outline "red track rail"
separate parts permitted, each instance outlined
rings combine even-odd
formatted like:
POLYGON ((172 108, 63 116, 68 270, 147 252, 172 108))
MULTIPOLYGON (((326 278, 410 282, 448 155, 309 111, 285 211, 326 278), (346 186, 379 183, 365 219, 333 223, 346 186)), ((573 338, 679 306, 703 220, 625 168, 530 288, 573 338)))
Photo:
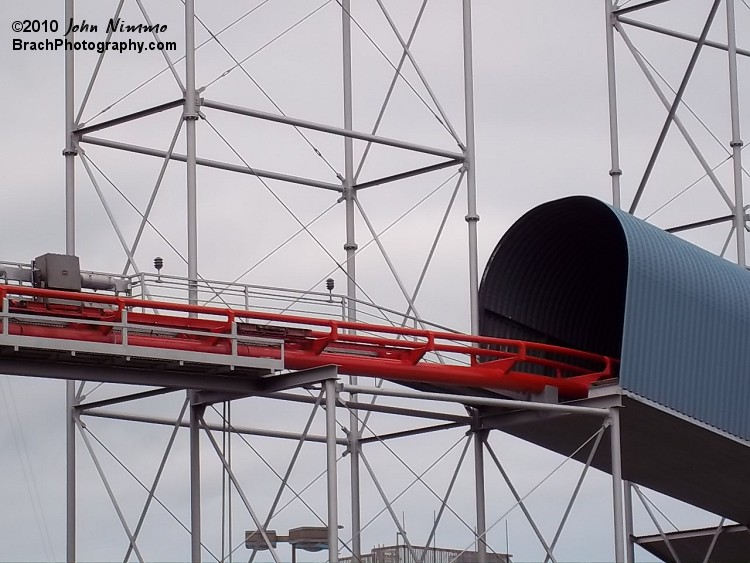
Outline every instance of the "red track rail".
POLYGON ((399 382, 419 382, 438 385, 493 389, 532 393, 542 392, 546 386, 556 387, 561 397, 567 399, 585 397, 593 382, 612 377, 613 360, 603 356, 551 345, 513 340, 300 316, 146 300, 88 293, 80 293, 16 286, 0 285, 0 300, 8 299, 8 334, 15 335, 123 345, 123 327, 127 327, 129 354, 138 347, 169 349, 223 355, 232 354, 232 331, 234 325, 237 336, 236 354, 248 357, 281 357, 281 349, 263 343, 259 338, 284 340, 283 359, 286 368, 296 370, 334 364, 345 374, 382 378, 399 382), (425 361, 428 352, 444 353, 451 358, 444 364, 425 361), (56 323, 34 323, 34 316, 55 317, 56 323), (171 335, 160 334, 159 328, 178 332, 171 335), (190 312, 200 316, 187 317, 190 312), (581 365, 596 366, 588 369, 581 365))

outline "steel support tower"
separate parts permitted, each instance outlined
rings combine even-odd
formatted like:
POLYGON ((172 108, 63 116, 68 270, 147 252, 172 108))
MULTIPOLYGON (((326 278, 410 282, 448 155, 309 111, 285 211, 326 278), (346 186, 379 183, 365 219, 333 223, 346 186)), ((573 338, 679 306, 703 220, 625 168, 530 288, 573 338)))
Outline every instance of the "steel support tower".
MULTIPOLYGON (((702 3, 689 21, 679 19, 677 3, 661 0, 630 2, 605 0, 605 17, 611 169, 612 204, 737 263, 744 269, 747 265, 746 243, 748 228, 744 190, 749 178, 742 159, 744 144, 741 133, 748 128, 746 96, 742 96, 741 73, 737 68, 746 68, 750 51, 736 43, 747 28, 749 7, 745 1, 718 0, 702 3), (634 128, 648 128, 654 143, 638 146, 627 140, 634 128), (642 104, 636 112, 632 108, 634 96, 645 102, 649 95, 634 87, 648 85, 653 105, 642 104), (678 53, 683 57, 677 66, 671 58, 678 53), (712 84, 706 77, 709 73, 715 78, 712 84), (709 118, 710 109, 717 112, 709 118), (652 110, 663 108, 661 113, 652 110)), ((677 560, 681 559, 665 530, 668 524, 659 518, 639 488, 625 482, 624 526, 627 542, 626 561, 635 561, 635 544, 633 528, 633 499, 637 497, 655 529, 655 537, 665 545, 662 551, 677 560)), ((721 518, 708 546, 701 544, 701 558, 710 559, 726 520, 721 518)), ((683 532, 688 541, 692 532, 683 532)))
MULTIPOLYGON (((467 282, 463 290, 469 311, 467 324, 472 335, 478 331, 478 258, 471 0, 454 0, 449 14, 460 18, 462 104, 459 109, 443 105, 413 45, 429 2, 417 2, 407 17, 380 0, 361 5, 345 0, 324 3, 298 21, 305 22, 322 10, 336 12, 340 67, 340 124, 288 115, 271 98, 274 112, 209 97, 213 82, 200 74, 198 33, 205 33, 207 44, 225 50, 232 61, 230 71, 243 73, 258 87, 240 56, 219 40, 223 31, 197 14, 194 0, 184 1, 184 59, 178 62, 165 49, 166 75, 172 75, 182 94, 120 114, 115 110, 84 123, 83 116, 106 56, 97 58, 87 87, 76 92, 77 63, 73 50, 65 53, 65 164, 66 254, 81 253, 77 238, 83 221, 76 217, 77 172, 91 182, 122 245, 127 263, 124 275, 145 299, 165 294, 193 305, 240 300, 240 305, 252 309, 251 299, 262 299, 263 288, 239 283, 225 285, 202 277, 199 256, 200 170, 219 170, 256 179, 266 187, 289 183, 340 199, 344 206, 344 259, 336 263, 347 279, 344 295, 314 290, 280 295, 281 308, 292 310, 302 304, 355 323, 365 314, 396 325, 428 326, 417 310, 417 298, 459 192, 466 198, 464 265, 468 264, 467 282), (401 277, 361 199, 366 191, 416 182, 446 172, 437 181, 454 188, 413 289, 401 277), (199 156, 203 133, 222 136, 220 122, 223 117, 283 127, 304 140, 335 174, 335 181, 289 171, 257 168, 251 156, 226 142, 231 158, 199 156), (138 247, 166 170, 175 161, 184 163, 185 276, 156 276, 136 267, 138 247), (99 185, 101 170, 86 152, 97 146, 163 162, 133 243, 127 241, 99 185), (378 130, 396 86, 403 83, 423 102, 448 139, 433 145, 379 134, 378 130), (355 128, 357 100, 373 101, 356 93, 357 52, 353 38, 375 46, 387 61, 386 98, 373 114, 375 127, 355 128), (366 229, 407 304, 406 311, 377 307, 366 296, 359 254, 363 246, 358 229, 366 229), (182 112, 168 149, 103 137, 105 131, 170 112, 182 112), (416 156, 398 170, 387 169, 365 181, 359 177, 371 146, 416 156), (373 36, 385 30, 396 43, 386 54, 373 36), (374 32, 365 20, 375 11, 381 20, 374 32), (317 148, 323 133, 341 142, 317 148), (184 154, 177 154, 178 139, 184 143, 184 154)), ((377 460, 367 454, 368 443, 389 449, 390 440, 459 429, 467 431, 462 452, 443 495, 429 489, 437 511, 425 545, 432 543, 444 513, 456 515, 469 533, 482 561, 486 561, 489 535, 505 516, 487 518, 488 474, 496 469, 513 497, 512 507, 522 510, 549 561, 555 561, 555 549, 602 438, 610 437, 612 524, 615 562, 634 561, 632 493, 643 494, 621 479, 620 411, 617 406, 571 406, 548 403, 542 395, 521 400, 485 396, 479 392, 450 393, 383 385, 363 385, 363 378, 339 382, 335 368, 289 373, 281 389, 213 388, 211 376, 194 373, 177 417, 168 418, 140 412, 114 413, 102 408, 168 394, 165 385, 135 393, 116 391, 105 399, 84 401, 89 381, 124 383, 126 379, 56 373, 67 381, 67 562, 79 559, 77 498, 81 495, 75 452, 83 445, 92 458, 125 533, 128 559, 147 560, 137 542, 179 428, 188 427, 190 558, 197 563, 209 553, 218 560, 230 560, 243 541, 221 528, 221 556, 207 538, 205 483, 206 450, 216 453, 221 466, 222 516, 232 520, 232 501, 242 503, 268 546, 273 515, 305 443, 324 443, 325 517, 316 522, 327 528, 330 561, 338 561, 338 551, 357 558, 365 550, 360 538, 371 522, 363 522, 361 470, 370 478, 367 494, 381 500, 404 544, 414 546, 393 494, 378 480, 377 460), (531 413, 569 412, 602 420, 597 431, 579 446, 590 454, 552 539, 541 529, 526 503, 529 492, 517 490, 477 413, 479 409, 523 409, 531 413), (83 415, 170 426, 173 431, 136 525, 120 507, 82 420, 83 415), (297 443, 267 518, 259 515, 232 458, 232 437, 249 435, 270 437, 297 443), (246 396, 313 407, 308 417, 301 415, 301 431, 236 425, 227 413, 246 396), (448 503, 470 447, 475 461, 471 485, 473 521, 469 522, 448 503), (437 421, 434 425, 371 431, 370 413, 437 421), (349 502, 346 519, 338 512, 343 498, 349 502), (224 415, 215 410, 212 421, 205 412, 222 403, 224 415), (343 409, 348 427, 335 415, 343 409), (347 542, 339 534, 340 525, 346 527, 347 542), (338 483, 346 474, 347 490, 338 483), (315 413, 324 413, 324 421, 315 420, 315 413), (314 435, 314 422, 323 423, 314 435), (340 468, 346 455, 347 472, 340 468)), ((647 203, 657 206, 677 193, 650 186, 671 130, 678 130, 726 208, 723 213, 662 225, 677 233, 727 223, 731 229, 717 253, 734 248, 737 262, 744 267, 746 220, 743 188, 741 100, 738 65, 750 52, 737 46, 735 0, 709 1, 700 33, 672 30, 666 22, 677 3, 604 0, 610 120, 612 202, 638 216, 647 203), (725 51, 728 68, 727 96, 731 138, 725 139, 727 158, 717 164, 704 155, 682 117, 696 64, 707 49, 725 51), (632 92, 619 89, 624 55, 631 56, 667 113, 650 155, 629 150, 618 129, 624 121, 617 103, 632 92), (642 51, 631 28, 694 46, 685 71, 671 93, 642 51), (726 41, 710 37, 725 16, 726 41), (723 179, 721 166, 732 169, 723 179)), ((82 17, 72 0, 65 0, 65 21, 82 17)), ((437 461, 421 473, 408 469, 409 482, 420 483, 437 461)), ((294 217, 301 232, 309 235, 312 222, 294 217)), ((136 2, 143 19, 149 23, 149 6, 136 2)), ((279 36, 297 31, 297 21, 279 36)), ((119 17, 124 1, 115 6, 114 16, 119 17)), ((54 366, 41 376, 54 378, 54 366)), ((331 258, 337 249, 324 250, 331 258)), ((274 561, 283 560, 271 549, 274 561)), ((282 290, 266 288, 269 295, 282 290)))

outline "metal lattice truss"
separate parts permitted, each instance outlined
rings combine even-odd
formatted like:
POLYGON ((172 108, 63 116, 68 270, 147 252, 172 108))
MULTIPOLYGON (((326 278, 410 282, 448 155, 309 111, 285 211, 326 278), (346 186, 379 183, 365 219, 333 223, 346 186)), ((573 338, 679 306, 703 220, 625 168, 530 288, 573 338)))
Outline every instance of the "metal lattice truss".
MULTIPOLYGON (((655 0, 643 2, 607 2, 607 49, 608 67, 613 200, 615 205, 663 225, 669 232, 680 233, 724 223, 732 225, 718 252, 723 257, 734 239, 737 264, 745 267, 746 261, 747 209, 742 185, 750 176, 742 163, 743 148, 741 110, 744 98, 741 94, 738 68, 750 58, 750 50, 738 46, 737 39, 747 17, 748 3, 731 0, 715 0, 705 3, 705 16, 692 24, 697 27, 689 32, 669 27, 678 8, 666 0, 655 0), (616 67, 625 66, 616 60, 615 45, 618 37, 623 51, 622 63, 629 56, 667 113, 649 152, 640 152, 626 145, 624 152, 632 179, 621 187, 620 138, 618 119, 618 94, 628 93, 623 81, 616 78, 616 67), (695 217, 681 224, 669 224, 674 218, 652 217, 663 210, 670 210, 682 196, 699 185, 712 186, 714 194, 708 201, 719 199, 724 205, 693 204, 696 209, 703 207, 706 211, 724 208, 725 212, 712 216, 695 217), (669 183, 672 178, 682 178, 682 174, 664 173, 654 182, 655 170, 664 159, 663 170, 675 164, 664 155, 669 144, 680 143, 700 166, 700 175, 683 188, 669 183), (690 49, 683 71, 676 82, 652 54, 657 44, 661 50, 690 49), (724 62, 728 68, 717 91, 706 91, 706 78, 695 71, 702 64, 717 65, 716 52, 727 54, 724 62), (723 124, 705 115, 707 107, 700 104, 701 98, 718 94, 728 101, 723 124), (728 123, 731 136, 723 139, 713 130, 725 130, 728 123), (643 211, 644 195, 653 195, 648 202, 649 211, 643 211), (633 197, 623 199, 623 189, 633 197), (676 141, 676 133, 669 139, 670 131, 680 132, 676 141)), ((627 79, 638 79, 630 72, 627 79)))
MULTIPOLYGON (((472 334, 478 331, 478 271, 471 14, 471 0, 460 1, 463 99, 458 115, 442 101, 415 48, 425 12, 437 3, 418 2, 409 17, 396 16, 397 7, 378 0, 371 2, 396 50, 381 47, 366 19, 349 0, 322 1, 285 24, 249 54, 224 39, 250 19, 268 0, 219 25, 197 14, 194 0, 184 1, 184 57, 162 48, 163 66, 143 82, 91 109, 110 62, 106 51, 96 56, 83 92, 75 92, 74 51, 66 51, 66 252, 73 255, 82 244, 76 230, 76 172, 90 183, 124 256, 123 275, 133 272, 143 297, 184 292, 167 276, 155 278, 139 265, 147 235, 186 263, 189 305, 244 300, 283 290, 218 283, 202 277, 198 255, 199 171, 225 171, 251 178, 293 224, 293 233, 235 279, 239 281, 279 250, 305 237, 330 260, 332 269, 306 292, 286 296, 282 309, 321 308, 328 295, 311 291, 336 270, 346 277, 347 292, 330 303, 350 323, 367 314, 397 326, 427 326, 416 304, 462 186, 466 195, 468 294, 472 334), (343 89, 340 114, 326 123, 293 115, 267 91, 251 65, 270 46, 330 11, 341 21, 343 89), (383 235, 435 193, 447 187, 450 192, 413 285, 400 275, 383 235), (281 127, 314 158, 319 174, 301 174, 280 166, 260 166, 226 120, 281 127), (388 69, 383 95, 366 128, 354 128, 353 52, 357 40, 375 49, 388 69), (438 126, 448 148, 394 138, 380 133, 399 88, 412 95, 438 126), (160 161, 142 206, 114 178, 101 149, 160 161), (357 257, 371 244, 378 250, 404 304, 388 309, 376 306, 355 267, 357 257), (184 163, 185 242, 173 242, 155 218, 176 163, 184 163), (379 229, 364 195, 427 178, 433 187, 395 213, 398 218, 379 229), (345 258, 341 260, 314 228, 337 205, 344 204, 345 258), (153 118, 173 119, 166 142, 124 140, 114 133, 153 118), (280 192, 279 185, 306 187, 329 200, 308 217, 280 192), (231 103, 212 93, 239 76, 264 102, 256 106, 231 103), (367 162, 383 147, 412 156, 402 168, 368 175, 367 162), (222 53, 231 65, 199 81, 197 57, 204 47, 222 53), (199 155, 198 139, 210 138, 224 158, 199 155), (131 102, 153 84, 161 86, 155 102, 131 102), (130 228, 118 213, 124 208, 139 219, 130 228), (358 241, 355 226, 367 232, 367 242, 358 241)), ((181 538, 189 537, 191 560, 245 558, 245 538, 236 534, 237 505, 247 526, 258 530, 275 562, 282 560, 267 532, 293 510, 306 522, 327 526, 330 561, 362 555, 362 538, 386 513, 415 561, 425 559, 418 546, 434 544, 439 525, 451 516, 464 532, 466 552, 475 545, 481 561, 491 552, 504 551, 488 538, 514 508, 522 511, 541 547, 545 561, 556 561, 555 551, 603 435, 611 433, 614 542, 616 561, 632 560, 630 486, 621 482, 618 406, 590 408, 603 424, 580 448, 590 452, 554 530, 544 532, 527 505, 537 488, 519 491, 492 443, 492 435, 481 423, 482 409, 517 408, 543 413, 553 406, 540 401, 510 402, 481 396, 437 394, 390 388, 386 383, 364 388, 355 378, 343 385, 332 367, 293 388, 266 393, 214 396, 208 388, 194 389, 173 404, 154 408, 169 415, 143 414, 143 407, 121 412, 111 408, 179 396, 171 387, 123 392, 118 386, 101 399, 101 384, 68 382, 67 561, 76 561, 87 545, 78 550, 76 524, 85 517, 77 505, 77 443, 83 444, 125 535, 124 560, 146 561, 154 556, 140 549, 147 541, 149 519, 159 506, 181 538), (155 467, 148 472, 131 469, 105 441, 108 419, 133 421, 168 429, 155 467), (428 533, 417 541, 398 516, 398 502, 419 487, 437 508, 428 533), (419 442, 411 453, 437 432, 458 437, 416 465, 390 445, 402 438, 419 442), (189 458, 190 514, 171 502, 167 485, 178 473, 169 460, 189 458), (486 505, 485 452, 511 496, 500 511, 486 505), (241 405, 259 401, 284 405, 267 425, 242 422, 241 405), (349 533, 339 534, 339 466, 348 461, 349 533), (465 475, 466 455, 474 443, 473 503, 467 511, 454 489, 465 475), (272 475, 274 486, 258 490, 251 474, 258 468, 243 465, 247 452, 272 475), (271 439, 292 444, 283 463, 255 442, 271 439), (145 497, 126 493, 111 473, 124 471, 145 497), (440 484, 427 483, 434 468, 449 463, 455 463, 440 484), (387 488, 393 466, 406 473, 397 490, 387 488), (218 503, 219 522, 206 520, 210 498, 218 503), (206 449, 218 468, 211 473, 201 462, 201 452, 206 449), (365 485, 379 502, 362 506, 365 485), (389 462, 384 466, 369 446, 382 448, 389 462), (307 457, 308 450, 325 443, 325 452, 307 457), (294 429, 280 428, 279 420, 299 422, 294 429), (432 421, 403 429, 403 420, 432 421), (186 444, 180 441, 182 427, 190 428, 186 444), (359 481, 362 467, 368 479, 359 481)), ((648 13, 669 8, 665 0, 614 2, 606 0, 613 200, 620 207, 625 182, 620 165, 615 48, 615 31, 668 113, 627 208, 637 214, 653 190, 649 185, 671 129, 678 130, 726 208, 725 213, 672 227, 673 233, 730 221, 732 228, 720 253, 725 254, 734 236, 738 263, 745 266, 745 220, 738 64, 750 51, 736 45, 735 0, 712 0, 698 35, 647 22, 648 13), (705 156, 684 118, 688 91, 698 60, 708 49, 728 52, 731 132, 727 156, 717 164, 705 156), (695 45, 681 79, 672 87, 663 80, 631 37, 631 27, 695 45), (709 38, 723 10, 726 16, 726 42, 709 38), (731 181, 723 180, 717 170, 731 161, 731 181)), ((119 0, 107 17, 119 18, 128 9, 151 25, 156 7, 140 0, 119 0)), ((74 17, 74 0, 66 0, 66 21, 74 17)))

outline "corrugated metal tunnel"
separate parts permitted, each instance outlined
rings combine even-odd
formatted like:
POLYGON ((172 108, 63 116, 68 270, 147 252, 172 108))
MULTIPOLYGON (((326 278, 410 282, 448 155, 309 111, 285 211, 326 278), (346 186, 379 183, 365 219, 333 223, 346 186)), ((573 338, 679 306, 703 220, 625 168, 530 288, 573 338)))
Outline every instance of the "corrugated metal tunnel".
POLYGON ((549 342, 620 358, 620 385, 624 390, 744 439, 750 439, 750 419, 747 415, 750 393, 750 273, 729 262, 593 198, 576 195, 536 207, 516 222, 497 245, 487 266, 480 289, 480 332, 484 335, 549 342))

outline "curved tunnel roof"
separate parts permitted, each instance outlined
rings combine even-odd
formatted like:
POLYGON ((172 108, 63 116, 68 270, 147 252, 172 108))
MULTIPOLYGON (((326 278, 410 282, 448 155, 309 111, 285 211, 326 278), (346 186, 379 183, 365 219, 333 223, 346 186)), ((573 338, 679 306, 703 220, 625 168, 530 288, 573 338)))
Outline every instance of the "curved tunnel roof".
POLYGON ((626 390, 745 439, 750 439, 750 416, 746 415, 750 397, 750 272, 632 216, 590 197, 574 196, 544 204, 527 213, 513 225, 497 245, 486 267, 479 293, 480 334, 548 342, 620 358, 620 386, 626 390))

